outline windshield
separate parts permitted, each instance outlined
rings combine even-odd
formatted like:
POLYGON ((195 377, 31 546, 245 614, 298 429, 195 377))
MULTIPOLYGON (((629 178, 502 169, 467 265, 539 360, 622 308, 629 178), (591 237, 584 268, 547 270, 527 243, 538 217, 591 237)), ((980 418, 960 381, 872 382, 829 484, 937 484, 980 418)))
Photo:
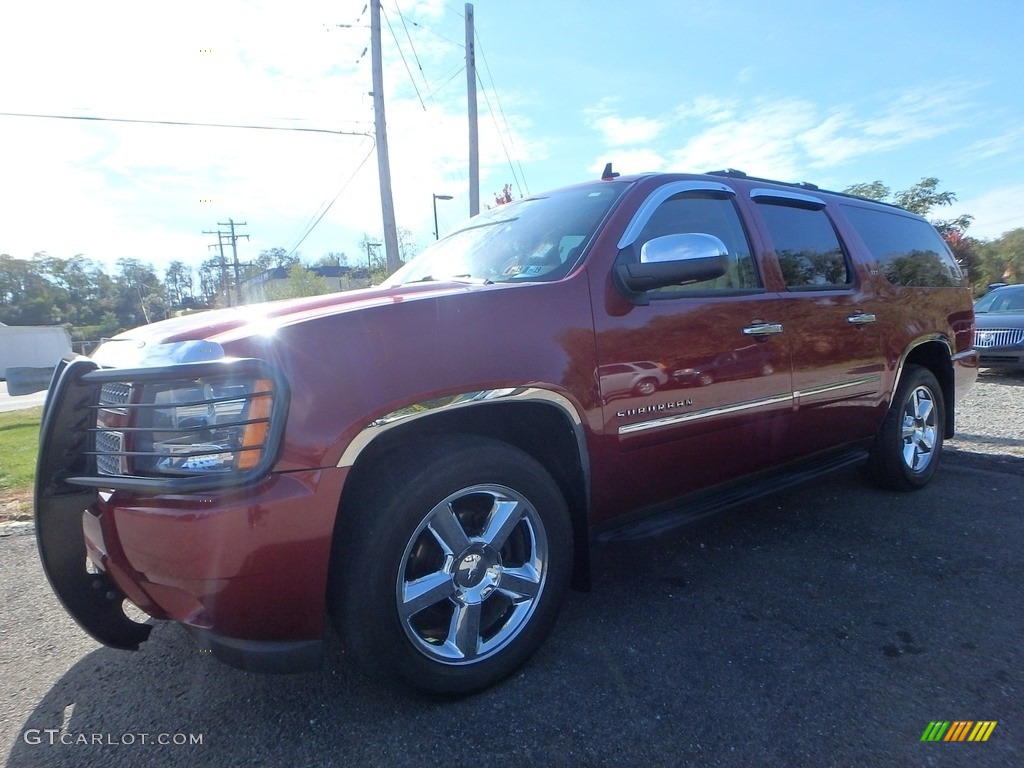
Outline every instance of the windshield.
POLYGON ((994 313, 999 312, 1024 313, 1024 286, 1019 288, 994 290, 977 301, 975 307, 975 313, 994 313))
POLYGON ((468 220, 453 232, 423 251, 388 279, 387 286, 422 281, 451 279, 487 282, 528 282, 556 280, 568 274, 575 265, 603 219, 629 184, 624 182, 601 182, 564 189, 496 207, 468 220))

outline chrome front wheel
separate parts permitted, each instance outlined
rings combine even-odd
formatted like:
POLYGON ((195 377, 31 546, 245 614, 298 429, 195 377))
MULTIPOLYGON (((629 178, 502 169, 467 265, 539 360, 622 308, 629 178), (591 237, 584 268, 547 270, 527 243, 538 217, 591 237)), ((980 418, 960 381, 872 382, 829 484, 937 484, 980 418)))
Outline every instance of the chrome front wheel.
POLYGON ((351 497, 343 504, 332 566, 329 606, 344 640, 363 668, 433 694, 462 694, 491 685, 520 667, 550 632, 568 584, 571 569, 573 532, 562 491, 542 465, 522 451, 496 440, 466 436, 449 436, 422 441, 382 455, 378 466, 365 468, 351 497))
POLYGON ((404 551, 396 586, 397 610, 407 637, 421 653, 442 664, 472 663, 500 652, 528 623, 545 588, 549 554, 546 529, 535 507, 519 492, 500 485, 479 485, 457 490, 431 509, 412 535, 404 551))

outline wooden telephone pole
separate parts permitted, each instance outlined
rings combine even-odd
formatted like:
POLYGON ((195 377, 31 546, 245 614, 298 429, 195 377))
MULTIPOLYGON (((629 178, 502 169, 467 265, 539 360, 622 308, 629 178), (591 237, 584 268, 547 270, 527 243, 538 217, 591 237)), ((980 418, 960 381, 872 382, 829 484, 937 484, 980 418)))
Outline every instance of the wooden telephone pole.
POLYGON ((370 0, 371 18, 371 59, 376 149, 383 221, 384 240, 387 268, 389 274, 397 270, 401 265, 394 205, 391 185, 390 164, 386 131, 381 46, 381 20, 379 0, 370 0))
POLYGON ((465 35, 469 137, 469 216, 478 215, 480 208, 479 171, 479 153, 476 74, 475 53, 474 11, 472 4, 465 3, 465 35))

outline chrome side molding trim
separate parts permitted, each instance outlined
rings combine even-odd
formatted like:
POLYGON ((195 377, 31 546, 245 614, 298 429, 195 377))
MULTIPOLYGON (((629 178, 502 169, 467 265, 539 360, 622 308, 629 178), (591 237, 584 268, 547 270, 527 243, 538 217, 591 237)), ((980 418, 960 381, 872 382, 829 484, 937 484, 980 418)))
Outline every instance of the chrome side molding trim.
POLYGON ((765 398, 714 407, 621 426, 618 430, 619 436, 624 436, 698 420, 785 403, 792 403, 794 399, 793 393, 785 393, 765 398))
POLYGON ((528 402, 548 404, 558 408, 571 423, 577 441, 588 489, 590 474, 589 463, 582 418, 568 398, 553 391, 536 387, 518 387, 474 391, 424 401, 403 407, 381 417, 366 425, 347 446, 337 464, 338 467, 352 467, 364 449, 375 439, 394 427, 445 412, 497 402, 528 402))
POLYGON ((933 342, 938 342, 944 345, 952 361, 953 357, 953 348, 949 339, 944 335, 937 333, 933 333, 920 338, 907 345, 897 364, 892 390, 889 394, 890 403, 899 387, 906 362, 912 351, 921 345, 933 342))
POLYGON ((879 385, 881 381, 881 376, 877 374, 865 376, 840 382, 799 390, 794 393, 797 400, 802 396, 814 395, 870 384, 879 385))

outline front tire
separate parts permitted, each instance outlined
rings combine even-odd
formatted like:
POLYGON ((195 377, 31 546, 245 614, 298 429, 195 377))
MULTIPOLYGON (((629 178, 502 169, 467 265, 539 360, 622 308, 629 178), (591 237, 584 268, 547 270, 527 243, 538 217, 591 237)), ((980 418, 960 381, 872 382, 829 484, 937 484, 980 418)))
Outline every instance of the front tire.
POLYGON ((942 450, 945 419, 945 405, 942 390, 931 371, 921 366, 907 365, 903 376, 883 425, 878 434, 866 468, 867 475, 874 482, 884 488, 902 491, 918 490, 928 484, 935 473, 942 450))
POLYGON ((571 568, 572 532, 565 501, 556 483, 538 462, 520 450, 495 440, 465 436, 436 439, 394 451, 369 471, 376 474, 359 488, 355 499, 343 508, 344 522, 333 568, 330 608, 345 641, 360 662, 370 670, 429 693, 447 695, 468 693, 491 685, 520 667, 544 640, 553 625, 567 587, 571 568))

